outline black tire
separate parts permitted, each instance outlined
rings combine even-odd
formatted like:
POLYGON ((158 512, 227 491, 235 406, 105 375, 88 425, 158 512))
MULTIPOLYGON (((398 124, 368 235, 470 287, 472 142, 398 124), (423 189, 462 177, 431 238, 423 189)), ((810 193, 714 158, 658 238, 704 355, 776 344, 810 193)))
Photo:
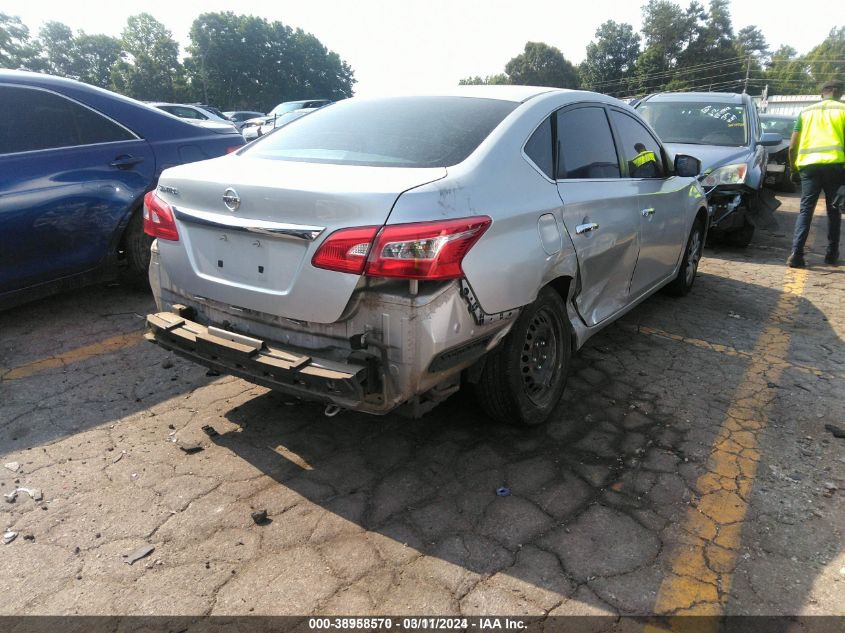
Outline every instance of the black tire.
POLYGON ((567 317, 565 305, 559 294, 547 286, 541 290, 535 302, 525 307, 505 340, 488 355, 480 379, 475 388, 477 400, 484 411, 497 421, 522 426, 534 426, 545 422, 562 397, 571 360, 571 327, 567 317))
POLYGON ((744 225, 741 228, 724 233, 724 240, 726 244, 730 246, 743 248, 748 246, 752 240, 755 229, 754 225, 753 225, 746 220, 744 225))
POLYGON ((697 219, 694 224, 689 235, 679 270, 675 279, 664 287, 665 292, 673 296, 684 296, 689 293, 694 284, 704 244, 704 223, 701 219, 697 219))
POLYGON ((133 214, 125 231, 123 244, 126 265, 123 271, 126 280, 141 285, 148 284, 148 279, 151 254, 152 237, 144 233, 142 212, 139 208, 133 214))

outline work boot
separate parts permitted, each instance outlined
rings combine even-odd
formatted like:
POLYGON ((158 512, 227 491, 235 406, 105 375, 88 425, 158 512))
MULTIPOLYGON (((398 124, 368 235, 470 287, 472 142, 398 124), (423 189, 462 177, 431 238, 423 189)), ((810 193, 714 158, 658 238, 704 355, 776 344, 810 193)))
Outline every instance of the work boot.
POLYGON ((824 258, 824 262, 835 267, 838 263, 839 255, 838 251, 835 251, 829 248, 826 253, 824 258))
POLYGON ((804 268, 806 265, 803 254, 801 253, 792 252, 788 258, 786 262, 788 267, 793 268, 804 268))

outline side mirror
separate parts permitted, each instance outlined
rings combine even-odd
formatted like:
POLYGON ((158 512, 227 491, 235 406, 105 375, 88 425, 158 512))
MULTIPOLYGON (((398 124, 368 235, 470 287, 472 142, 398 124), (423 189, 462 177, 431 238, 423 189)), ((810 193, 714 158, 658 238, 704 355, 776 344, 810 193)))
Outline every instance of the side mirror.
POLYGON ((776 133, 770 132, 766 132, 761 135, 760 145, 770 147, 776 146, 782 143, 784 139, 781 135, 776 133))
POLYGON ((699 175, 701 171, 701 161, 693 156, 679 154, 675 156, 674 163, 674 168, 676 175, 684 177, 695 177, 699 175))

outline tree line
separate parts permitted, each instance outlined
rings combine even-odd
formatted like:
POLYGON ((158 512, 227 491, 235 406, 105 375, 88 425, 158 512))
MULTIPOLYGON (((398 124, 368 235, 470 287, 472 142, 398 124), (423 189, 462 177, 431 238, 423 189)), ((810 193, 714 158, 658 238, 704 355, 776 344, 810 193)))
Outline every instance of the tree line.
POLYGON ((528 42, 523 52, 511 59, 502 73, 482 77, 474 76, 460 80, 460 84, 516 84, 588 89, 618 97, 634 97, 660 91, 708 91, 762 93, 766 88, 769 94, 817 94, 821 84, 830 79, 845 79, 845 27, 832 27, 824 40, 803 56, 791 46, 783 45, 774 51, 770 51, 764 35, 757 26, 751 25, 734 32, 729 9, 729 0, 711 0, 707 9, 696 0, 684 8, 669 0, 649 0, 642 8, 642 29, 638 34, 630 24, 608 20, 599 26, 592 41, 587 46, 584 60, 576 66, 567 60, 559 49, 542 42, 528 42))
POLYGON ((75 79, 141 100, 209 103, 230 110, 247 109, 266 111, 284 100, 318 98, 339 99, 351 96, 355 82, 353 70, 334 52, 330 51, 313 35, 275 21, 228 12, 202 13, 192 23, 186 55, 181 59, 179 46, 168 29, 147 12, 131 16, 119 37, 74 31, 64 23, 53 21, 45 23, 34 37, 18 17, 0 13, 0 68, 26 69, 75 79))

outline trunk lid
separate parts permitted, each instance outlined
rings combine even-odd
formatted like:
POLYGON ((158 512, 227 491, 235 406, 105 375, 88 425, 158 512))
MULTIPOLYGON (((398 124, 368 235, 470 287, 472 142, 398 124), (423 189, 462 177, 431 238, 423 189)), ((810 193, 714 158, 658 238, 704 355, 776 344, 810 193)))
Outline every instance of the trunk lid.
POLYGON ((340 228, 384 225, 398 196, 404 191, 445 177, 445 168, 414 169, 324 164, 232 156, 175 167, 164 172, 160 179, 158 195, 173 207, 180 238, 178 242, 159 241, 160 258, 174 289, 187 296, 199 296, 231 306, 302 321, 329 323, 338 320, 361 276, 315 268, 310 264, 314 253, 327 236, 340 228))

